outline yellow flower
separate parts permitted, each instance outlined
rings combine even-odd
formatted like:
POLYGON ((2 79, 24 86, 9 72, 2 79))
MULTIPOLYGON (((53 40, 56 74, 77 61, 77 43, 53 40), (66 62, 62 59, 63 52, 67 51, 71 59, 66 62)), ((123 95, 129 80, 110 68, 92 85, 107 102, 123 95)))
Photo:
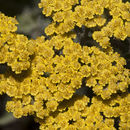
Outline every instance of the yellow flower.
POLYGON ((63 120, 59 122, 58 121, 58 125, 59 125, 61 129, 66 129, 68 125, 69 125, 67 120, 63 120))
POLYGON ((8 101, 6 104, 6 110, 9 112, 13 112, 15 107, 15 102, 13 101, 8 101))
POLYGON ((13 115, 15 118, 20 118, 24 115, 23 114, 22 108, 18 108, 14 110, 13 115))
POLYGON ((23 105, 27 105, 31 102, 31 98, 32 99, 30 95, 23 95, 22 99, 22 103, 23 105))
POLYGON ((85 18, 86 17, 86 13, 85 8, 84 6, 76 6, 75 11, 79 16, 85 18))
POLYGON ((129 21, 130 23, 130 13, 127 11, 123 11, 121 15, 123 19, 129 21))
POLYGON ((94 20, 98 26, 103 26, 105 24, 106 20, 107 19, 100 17, 96 17, 98 18, 94 18, 94 20))
POLYGON ((102 86, 101 85, 97 85, 94 87, 93 88, 94 93, 97 93, 95 94, 100 95, 102 91, 102 86))
POLYGON ((61 0, 56 0, 56 2, 54 4, 54 11, 60 11, 63 7, 63 2, 62 4, 61 0))
POLYGON ((43 101, 35 101, 33 105, 34 111, 39 112, 42 108, 43 110, 43 105, 44 105, 43 101))
POLYGON ((92 38, 98 42, 100 42, 100 39, 101 41, 104 36, 104 33, 99 31, 95 31, 92 36, 94 37, 92 38))
POLYGON ((112 29, 106 26, 101 29, 103 30, 101 30, 106 37, 112 37, 113 33, 112 29))
POLYGON ((75 124, 76 127, 80 129, 82 129, 85 125, 84 119, 80 118, 82 119, 78 119, 75 124))
MULTIPOLYGON (((104 111, 104 115, 107 117, 113 117, 113 111, 112 107, 107 107, 104 111)), ((112 122, 113 124, 113 121, 112 122)))
POLYGON ((73 93, 68 91, 64 91, 63 94, 63 98, 68 100, 69 99, 73 96, 73 93))
POLYGON ((74 108, 79 111, 80 111, 84 110, 85 106, 86 108, 87 102, 86 103, 81 100, 77 100, 74 104, 74 108))
POLYGON ((66 0, 69 1, 71 5, 79 4, 79 1, 77 0, 72 0, 74 1, 70 0, 66 0))
MULTIPOLYGON (((33 54, 34 54, 36 46, 36 44, 34 40, 29 40, 26 46, 28 53, 32 55, 33 54)), ((42 40, 42 37, 41 38, 42 40)), ((43 36, 43 38, 44 38, 44 37, 43 36)), ((44 41, 44 40, 43 39, 43 41, 44 41)))
POLYGON ((72 16, 74 22, 76 22, 76 25, 80 27, 81 27, 85 20, 85 19, 80 16, 77 12, 74 12, 72 16))
POLYGON ((30 91, 31 95, 36 96, 38 93, 38 89, 37 88, 38 86, 33 85, 30 87, 30 91))
POLYGON ((14 18, 5 16, 3 13, 0 13, 0 32, 3 33, 15 32, 17 29, 16 24, 18 24, 17 20, 14 18))
POLYGON ((22 84, 21 87, 21 89, 24 95, 25 94, 26 95, 30 93, 30 85, 28 83, 27 85, 25 84, 26 85, 22 84))
POLYGON ((118 27, 114 32, 114 36, 119 39, 124 40, 126 39, 127 35, 125 32, 124 28, 122 27, 118 27))
POLYGON ((44 64, 40 63, 39 62, 36 66, 36 71, 38 71, 38 74, 43 75, 45 70, 45 66, 46 67, 44 64))
POLYGON ((124 92, 125 92, 128 87, 127 82, 120 82, 117 87, 119 88, 117 89, 119 89, 124 92))
POLYGON ((82 5, 86 6, 90 0, 81 0, 81 5, 82 5))
POLYGON ((22 51, 19 56, 19 60, 23 61, 27 61, 29 59, 29 55, 28 51, 22 51))
POLYGON ((103 6, 100 6, 100 4, 97 4, 94 9, 95 9, 95 14, 98 15, 102 15, 104 11, 104 10, 103 6))
POLYGON ((71 30, 72 29, 73 29, 75 25, 74 21, 69 19, 65 19, 67 20, 64 20, 64 25, 68 25, 68 28, 67 28, 70 32, 71 30))
POLYGON ((79 70, 81 66, 79 62, 75 61, 73 63, 72 61, 72 66, 75 70, 79 70))
POLYGON ((58 12, 54 14, 53 18, 54 22, 62 22, 64 19, 64 13, 62 12, 58 12))
POLYGON ((93 86, 94 87, 97 83, 96 79, 95 79, 91 77, 92 78, 87 79, 86 84, 86 85, 90 87, 93 86))
POLYGON ((91 19, 94 17, 94 10, 93 9, 88 7, 87 5, 85 8, 86 16, 86 18, 91 19))
POLYGON ((45 29, 45 33, 48 35, 52 35, 55 31, 55 24, 53 23, 51 24, 49 24, 45 29))
POLYGON ((121 114, 120 118, 122 122, 126 122, 129 121, 129 113, 127 114, 128 113, 124 113, 122 114, 121 114))
POLYGON ((110 15, 112 15, 114 17, 120 17, 121 16, 120 9, 119 8, 115 8, 110 11, 110 15))
POLYGON ((68 55, 70 55, 73 51, 70 45, 68 48, 68 46, 64 46, 63 53, 64 54, 67 56, 68 55))
POLYGON ((63 99, 63 94, 60 92, 58 91, 54 93, 54 97, 57 102, 58 100, 58 102, 63 100, 64 98, 63 99))
POLYGON ((110 127, 111 126, 115 125, 114 124, 114 120, 112 119, 105 119, 105 124, 110 127))
POLYGON ((7 87, 6 88, 6 92, 8 96, 13 97, 15 96, 17 91, 17 87, 15 86, 9 86, 7 87))
POLYGON ((105 88, 101 94, 101 97, 104 99, 109 99, 111 96, 112 92, 113 92, 115 91, 110 91, 110 87, 108 90, 106 87, 106 90, 105 88))
MULTIPOLYGON (((62 48, 64 45, 62 41, 57 40, 55 41, 54 41, 53 45, 55 49, 59 50, 62 49, 62 48)), ((56 56, 57 56, 57 55, 56 54, 56 56)))
POLYGON ((99 41, 101 46, 104 48, 108 48, 106 47, 110 45, 109 39, 110 40, 108 37, 102 37, 104 38, 100 39, 100 41, 99 41))
POLYGON ((67 66, 69 66, 70 65, 72 61, 71 62, 71 57, 69 56, 67 56, 63 59, 62 64, 63 64, 67 66))
MULTIPOLYGON (((98 0, 97 2, 99 3, 96 5, 101 5, 101 7, 109 8, 110 4, 110 0, 104 0, 106 1, 102 0, 98 0)), ((112 0, 112 1, 113 1, 114 0, 112 0)))
POLYGON ((53 116, 50 116, 46 118, 45 123, 47 125, 52 125, 54 123, 55 119, 53 116))
MULTIPOLYGON (((35 101, 39 101, 42 102, 44 98, 42 92, 38 94, 35 96, 35 101)), ((43 91, 44 91, 44 90, 43 89, 43 91)))
POLYGON ((71 124, 65 129, 68 130, 76 130, 77 128, 77 127, 71 124))
POLYGON ((44 14, 47 16, 50 16, 52 14, 53 8, 54 7, 49 6, 45 6, 42 12, 44 14))
POLYGON ((54 72, 53 70, 53 66, 50 64, 51 65, 47 65, 45 68, 43 77, 48 78, 46 77, 50 77, 50 74, 54 72))
POLYGON ((53 6, 56 1, 57 0, 44 0, 47 1, 49 5, 53 6))
POLYGON ((50 109, 48 110, 53 112, 57 109, 58 103, 58 102, 54 100, 51 100, 46 103, 47 109, 50 109))
POLYGON ((12 68, 12 72, 13 70, 16 74, 20 74, 22 70, 22 66, 21 62, 19 62, 15 61, 11 66, 12 68))
POLYGON ((110 22, 109 24, 108 22, 108 27, 112 29, 114 32, 118 27, 122 27, 123 25, 123 20, 120 18, 113 18, 110 22))
POLYGON ((23 116, 27 116, 29 113, 29 115, 33 115, 34 113, 34 106, 32 105, 26 105, 28 106, 24 106, 22 109, 23 113, 23 116))
POLYGON ((125 130, 129 129, 129 124, 128 124, 125 122, 120 122, 119 127, 120 125, 120 129, 125 129, 123 130, 127 129, 125 130))
POLYGON ((1 81, 0 86, 0 94, 1 96, 4 92, 5 93, 7 85, 6 86, 5 81, 1 81))
POLYGON ((70 83, 68 82, 72 79, 71 78, 69 75, 65 74, 61 74, 61 82, 64 83, 70 83))
POLYGON ((37 117, 41 119, 44 119, 45 114, 46 116, 45 112, 47 112, 43 109, 39 109, 39 110, 36 114, 37 117))
POLYGON ((126 33, 129 38, 130 36, 130 22, 125 22, 125 33, 126 33))
POLYGON ((28 61, 23 61, 22 64, 22 70, 27 70, 30 66, 30 62, 28 61))
POLYGON ((78 78, 79 77, 76 78, 71 81, 72 87, 77 89, 80 88, 82 83, 81 82, 78 78))
POLYGON ((71 3, 67 0, 63 2, 63 9, 62 7, 63 11, 71 10, 72 6, 71 3))
POLYGON ((65 11, 63 13, 64 19, 69 19, 70 17, 73 18, 73 12, 70 10, 65 11))
POLYGON ((52 83, 56 84, 54 83, 60 83, 60 79, 61 79, 59 74, 52 74, 50 77, 50 81, 51 79, 52 83))

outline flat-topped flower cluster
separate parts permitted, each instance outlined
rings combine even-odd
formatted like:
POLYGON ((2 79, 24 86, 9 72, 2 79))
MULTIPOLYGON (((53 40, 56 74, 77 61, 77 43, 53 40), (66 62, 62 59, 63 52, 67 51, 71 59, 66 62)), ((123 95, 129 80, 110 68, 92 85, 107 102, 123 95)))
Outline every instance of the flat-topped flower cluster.
POLYGON ((130 6, 129 2, 124 3, 120 0, 81 0, 80 2, 77 0, 42 0, 38 7, 43 8, 43 14, 52 17, 53 21, 45 30, 46 34, 50 36, 46 41, 44 36, 39 37, 36 39, 29 39, 24 35, 16 33, 18 21, 14 18, 5 16, 3 13, 0 13, 0 64, 4 64, 7 65, 7 69, 4 74, 0 74, 0 95, 5 93, 12 99, 6 103, 6 110, 13 113, 14 117, 19 118, 23 116, 33 115, 35 119, 40 125, 40 130, 89 130, 94 129, 105 130, 109 129, 112 130, 116 130, 115 125, 115 120, 119 119, 119 130, 125 130, 129 129, 129 113, 130 109, 128 87, 130 83, 129 77, 130 77, 129 69, 125 68, 126 63, 125 59, 116 52, 113 51, 109 41, 111 36, 123 40, 130 35, 130 14, 129 12, 130 6), (100 48, 94 46, 90 47, 86 46, 82 46, 78 43, 74 42, 77 34, 72 31, 76 25, 80 27, 84 24, 87 28, 100 27, 100 31, 94 31, 93 35, 93 39, 101 45, 100 48), (92 96, 80 95, 76 91, 83 87, 90 88, 93 92, 92 96), (108 9, 112 19, 108 23, 104 13, 105 9, 108 9))

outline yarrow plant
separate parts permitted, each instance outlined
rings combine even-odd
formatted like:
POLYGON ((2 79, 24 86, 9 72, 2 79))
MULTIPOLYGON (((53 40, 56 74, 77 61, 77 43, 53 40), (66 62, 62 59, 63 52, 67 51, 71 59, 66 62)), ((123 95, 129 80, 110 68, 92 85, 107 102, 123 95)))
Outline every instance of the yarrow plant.
POLYGON ((8 112, 12 112, 15 118, 32 115, 34 118, 40 125, 39 129, 44 130, 114 130, 118 129, 123 130, 128 130, 130 127, 130 110, 129 103, 130 97, 128 91, 128 86, 130 83, 129 79, 130 75, 129 69, 125 68, 126 60, 113 50, 110 40, 113 37, 117 39, 124 40, 130 36, 130 2, 123 3, 122 0, 45 0, 41 0, 38 7, 43 8, 42 14, 52 18, 52 23, 45 28, 45 32, 48 37, 42 36, 38 37, 35 39, 29 39, 22 34, 17 34, 17 22, 16 18, 6 16, 2 13, 0 13, 0 64, 5 64, 7 67, 5 73, 0 74, 0 95, 6 94, 10 97, 10 101, 7 101, 6 105, 6 109, 8 112), (74 40, 79 36, 75 31, 76 27, 82 28, 83 27, 87 30, 91 30, 91 36, 96 44, 92 46, 82 45, 74 40), (119 125, 117 129, 115 122, 118 117, 119 121, 119 125), (106 9, 111 17, 109 20, 106 13, 106 9), (85 91, 81 95, 79 91, 85 91), (82 88, 87 88, 83 90, 82 88))

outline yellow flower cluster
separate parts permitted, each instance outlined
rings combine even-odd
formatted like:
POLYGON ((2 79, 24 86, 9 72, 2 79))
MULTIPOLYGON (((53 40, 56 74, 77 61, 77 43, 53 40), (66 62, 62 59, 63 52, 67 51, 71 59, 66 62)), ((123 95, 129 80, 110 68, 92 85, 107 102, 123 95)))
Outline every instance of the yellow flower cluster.
POLYGON ((129 3, 124 3, 120 0, 81 0, 80 2, 77 0, 41 0, 39 7, 43 8, 43 14, 53 17, 54 22, 49 25, 45 30, 47 35, 52 35, 49 40, 45 40, 44 36, 39 37, 34 40, 33 39, 29 40, 26 36, 16 33, 17 28, 14 24, 18 24, 15 18, 8 17, 1 13, 0 14, 0 64, 7 64, 7 69, 4 74, 0 74, 0 95, 4 93, 11 97, 10 101, 7 102, 6 106, 6 110, 13 113, 14 117, 19 118, 24 116, 33 115, 35 119, 40 125, 41 130, 85 130, 92 130, 96 129, 103 130, 116 130, 115 125, 117 118, 119 118, 119 130, 125 130, 129 129, 129 113, 130 109, 128 87, 130 83, 129 79, 130 75, 129 69, 125 69, 126 60, 117 53, 112 51, 112 48, 108 46, 110 37, 114 36, 123 40, 129 35, 129 16, 128 11, 129 7, 129 3), (70 32, 76 25, 80 27, 84 25, 89 28, 93 27, 100 26, 102 30, 93 32, 93 38, 105 48, 108 47, 107 50, 102 49, 94 46, 90 47, 86 46, 81 46, 80 44, 73 41, 76 35, 70 32), (110 14, 113 18, 108 24, 103 14, 105 8, 110 10, 110 14), (77 91, 85 87, 87 88, 85 93, 89 93, 87 90, 91 88, 93 93, 91 96, 85 95, 80 95, 77 91), (120 28, 124 29, 119 34, 120 28), (51 34, 57 34, 54 36, 51 34))
POLYGON ((103 48, 107 48, 110 44, 110 37, 114 36, 118 39, 125 40, 125 38, 130 36, 130 15, 129 11, 130 7, 130 3, 129 2, 123 3, 122 0, 81 0, 80 2, 77 0, 63 0, 65 1, 59 0, 41 0, 41 2, 39 5, 40 8, 43 8, 43 14, 47 16, 51 16, 53 18, 53 22, 47 27, 46 27, 45 31, 47 35, 60 34, 62 34, 70 32, 76 26, 82 27, 82 25, 86 26, 87 28, 100 27, 100 30, 93 33, 93 39, 97 41, 103 48), (104 10, 109 10, 109 15, 113 16, 111 20, 107 19, 107 17, 104 10))
POLYGON ((78 4, 80 4, 78 0, 63 0, 65 1, 59 0, 41 0, 41 2, 39 5, 40 8, 43 8, 43 14, 47 15, 45 16, 50 16, 52 17, 54 22, 49 25, 45 30, 45 31, 47 35, 51 35, 55 33, 58 34, 63 34, 68 32, 72 30, 76 25, 80 27, 83 25, 84 25, 87 27, 103 26, 105 24, 106 20, 101 16, 103 13, 103 7, 100 7, 97 2, 96 0, 94 1, 85 1, 81 0, 81 5, 78 4), (96 17, 93 15, 97 15, 96 17), (99 11, 96 11, 97 10, 99 11), (54 31, 51 31, 52 30, 54 31))
POLYGON ((36 46, 33 40, 27 40, 29 39, 25 36, 21 34, 16 34, 15 31, 17 30, 17 26, 16 28, 15 24, 18 24, 15 18, 8 17, 1 13, 0 14, 0 63, 5 64, 3 63, 7 63, 9 67, 10 65, 12 69, 15 73, 19 74, 23 70, 27 70, 30 66, 30 60, 31 62, 30 56, 34 54, 35 48, 36 46))
MULTIPOLYGON (((129 82, 129 71, 123 67, 125 64, 125 60, 116 53, 107 54, 101 51, 95 47, 86 47, 88 46, 81 47, 79 43, 74 43, 71 38, 66 38, 61 35, 57 35, 59 36, 54 36, 49 40, 44 41, 44 37, 40 37, 34 40, 35 48, 35 54, 33 57, 28 70, 19 74, 20 75, 9 72, 2 74, 7 76, 7 79, 1 76, 1 80, 0 85, 2 89, 0 89, 0 93, 5 93, 9 96, 12 97, 12 101, 7 102, 6 108, 8 112, 13 112, 13 115, 17 118, 24 116, 31 115, 35 115, 38 121, 44 122, 44 121, 49 123, 42 123, 41 129, 47 129, 53 127, 54 122, 57 129, 60 128, 64 128, 69 129, 75 127, 80 127, 91 128, 95 127, 94 122, 89 126, 88 123, 94 119, 91 119, 91 115, 84 119, 82 116, 81 111, 88 109, 87 111, 92 108, 87 107, 86 103, 88 103, 90 99, 85 96, 79 100, 77 96, 75 99, 75 93, 77 89, 81 88, 82 84, 82 80, 85 79, 86 86, 91 87, 96 95, 100 95, 104 99, 111 99, 111 94, 116 94, 118 90, 126 92, 129 82), (53 118, 53 122, 47 121, 53 118), (62 120, 61 121, 61 116, 66 118, 62 120), (54 117, 57 112, 59 116, 54 117), (74 122, 74 124, 69 124, 69 122, 74 122), (65 115, 61 112, 64 111, 65 115), (71 102, 68 104, 65 102, 71 102), (64 110, 68 109, 68 111, 64 110), (66 117, 68 114, 68 118, 66 117)), ((95 120, 102 117, 98 112, 98 116, 95 120)), ((95 106, 99 103, 94 103, 95 106)), ((102 127, 104 123, 100 126, 102 127)), ((113 124, 111 126, 113 129, 113 124)), ((96 126, 99 127, 99 125, 96 126)))
POLYGON ((47 130, 51 129, 55 130, 59 129, 72 130, 90 130, 88 129, 97 130, 95 129, 104 130, 102 129, 111 130, 116 130, 115 126, 114 128, 115 123, 115 119, 120 117, 120 121, 119 128, 121 130, 125 130, 129 129, 129 121, 130 121, 128 113, 130 104, 128 102, 130 97, 129 97, 128 93, 125 93, 121 96, 123 96, 123 99, 117 96, 112 98, 112 100, 103 101, 101 98, 97 97, 93 97, 92 102, 93 103, 89 106, 88 107, 89 99, 90 98, 84 97, 86 96, 80 97, 76 95, 70 100, 68 101, 64 101, 65 106, 59 106, 56 113, 52 113, 49 117, 45 118, 45 120, 41 120, 38 118, 35 119, 36 121, 40 123, 40 129, 43 130, 47 130), (73 107, 72 105, 73 103, 73 107))
POLYGON ((5 16, 3 13, 0 13, 0 33, 3 34, 10 33, 11 32, 15 32, 17 30, 17 26, 15 26, 17 23, 18 25, 18 23, 15 18, 5 16))

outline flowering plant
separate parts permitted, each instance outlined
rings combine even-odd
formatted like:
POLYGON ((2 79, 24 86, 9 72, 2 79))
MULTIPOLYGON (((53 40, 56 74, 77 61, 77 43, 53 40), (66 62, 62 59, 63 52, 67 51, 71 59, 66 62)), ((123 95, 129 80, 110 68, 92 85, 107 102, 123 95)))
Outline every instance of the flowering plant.
POLYGON ((20 118, 24 116, 33 115, 35 121, 39 123, 41 130, 70 130, 72 129, 77 130, 110 129, 114 130, 117 129, 115 123, 118 118, 120 120, 118 126, 119 130, 125 130, 129 129, 129 111, 130 113, 128 86, 130 84, 129 75, 130 77, 129 69, 125 68, 126 62, 124 58, 114 51, 111 45, 110 39, 114 37, 118 39, 123 40, 130 36, 130 2, 123 3, 122 0, 75 0, 42 0, 38 7, 43 8, 42 13, 48 17, 52 17, 52 23, 45 28, 45 32, 48 37, 42 36, 32 39, 27 38, 27 36, 17 33, 17 22, 16 18, 6 16, 2 13, 0 13, 0 64, 5 64, 7 67, 6 71, 0 75, 0 94, 6 94, 11 98, 6 105, 6 109, 8 112, 12 112, 15 118, 20 118), (90 36, 95 44, 96 45, 89 46, 76 41, 78 35, 75 30, 76 27, 81 28, 85 28, 85 30, 91 30, 90 36), (106 9, 111 17, 110 21, 106 15, 106 9))

